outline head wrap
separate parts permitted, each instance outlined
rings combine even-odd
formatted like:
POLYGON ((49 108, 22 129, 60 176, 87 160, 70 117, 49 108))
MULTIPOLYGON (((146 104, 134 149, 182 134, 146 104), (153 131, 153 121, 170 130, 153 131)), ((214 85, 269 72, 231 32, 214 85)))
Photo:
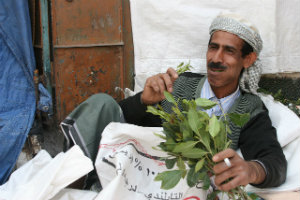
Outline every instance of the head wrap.
MULTIPOLYGON (((252 24, 238 15, 230 13, 231 14, 222 14, 215 18, 210 26, 209 31, 210 35, 217 31, 225 31, 236 35, 248 43, 253 49, 257 54, 258 57, 263 47, 262 40, 256 27, 252 24)), ((258 58, 253 64, 253 65, 248 68, 243 70, 240 79, 240 86, 242 90, 252 93, 257 94, 258 84, 260 79, 261 71, 262 73, 261 67, 261 63, 258 58)))

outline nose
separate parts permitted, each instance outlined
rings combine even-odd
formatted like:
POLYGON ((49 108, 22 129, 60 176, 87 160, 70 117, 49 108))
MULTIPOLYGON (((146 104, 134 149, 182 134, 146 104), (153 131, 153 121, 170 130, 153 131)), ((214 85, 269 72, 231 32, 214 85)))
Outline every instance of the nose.
POLYGON ((216 63, 222 63, 223 61, 223 51, 220 49, 222 48, 218 49, 217 51, 214 51, 214 53, 212 57, 212 61, 216 63))

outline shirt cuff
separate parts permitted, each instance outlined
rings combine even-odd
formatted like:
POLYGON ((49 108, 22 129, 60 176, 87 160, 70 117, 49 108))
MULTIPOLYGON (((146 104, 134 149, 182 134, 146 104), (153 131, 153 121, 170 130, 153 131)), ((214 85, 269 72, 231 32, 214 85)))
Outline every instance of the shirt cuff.
POLYGON ((265 172, 265 173, 267 177, 268 172, 264 164, 262 164, 264 163, 259 160, 250 160, 256 162, 261 165, 265 172))

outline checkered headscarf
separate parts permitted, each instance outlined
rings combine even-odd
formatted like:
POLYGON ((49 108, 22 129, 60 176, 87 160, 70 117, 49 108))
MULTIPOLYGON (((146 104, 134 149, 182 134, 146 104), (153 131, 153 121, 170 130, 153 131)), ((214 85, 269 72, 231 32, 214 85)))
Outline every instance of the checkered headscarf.
MULTIPOLYGON (((228 32, 236 35, 251 45, 254 51, 258 56, 262 49, 263 43, 261 38, 256 27, 249 22, 234 14, 222 14, 213 20, 209 30, 210 35, 219 30, 228 32)), ((260 78, 262 70, 261 69, 261 63, 258 58, 251 67, 244 69, 240 78, 240 86, 242 90, 252 93, 257 94, 258 85, 260 78)))

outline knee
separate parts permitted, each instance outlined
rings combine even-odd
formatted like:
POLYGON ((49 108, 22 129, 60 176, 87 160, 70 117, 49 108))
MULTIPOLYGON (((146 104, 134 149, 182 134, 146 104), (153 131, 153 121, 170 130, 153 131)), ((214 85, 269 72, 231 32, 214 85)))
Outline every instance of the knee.
MULTIPOLYGON (((100 121, 110 121, 108 122, 114 121, 119 122, 122 115, 122 111, 120 106, 119 105, 112 96, 109 95, 104 93, 98 93, 100 94, 95 94, 90 97, 89 98, 87 104, 89 105, 90 111, 90 112, 97 113, 96 115, 102 116, 100 121)), ((126 121, 122 119, 122 122, 126 121)))
POLYGON ((105 93, 96 93, 98 94, 94 94, 88 98, 88 100, 93 101, 99 101, 97 100, 101 101, 99 100, 107 101, 114 100, 112 99, 114 98, 109 95, 105 93))
POLYGON ((96 105, 103 107, 101 106, 115 107, 119 107, 118 103, 117 103, 113 97, 105 93, 97 93, 99 94, 95 94, 88 98, 88 102, 93 104, 93 105, 97 104, 96 105))

